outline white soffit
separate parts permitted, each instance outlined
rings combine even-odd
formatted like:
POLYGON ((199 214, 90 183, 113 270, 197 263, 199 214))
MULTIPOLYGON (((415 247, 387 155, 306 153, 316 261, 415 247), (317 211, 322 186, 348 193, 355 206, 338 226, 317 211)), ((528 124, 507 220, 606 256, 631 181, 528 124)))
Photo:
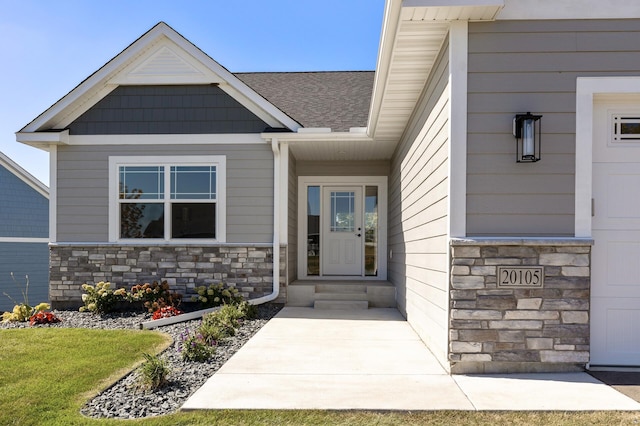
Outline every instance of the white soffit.
POLYGON ((460 20, 493 20, 505 3, 501 0, 404 0, 400 8, 396 2, 391 0, 387 7, 381 40, 374 93, 370 115, 370 133, 376 141, 391 144, 397 143, 406 127, 448 33, 450 22, 460 20), (395 31, 388 30, 395 27, 395 31))

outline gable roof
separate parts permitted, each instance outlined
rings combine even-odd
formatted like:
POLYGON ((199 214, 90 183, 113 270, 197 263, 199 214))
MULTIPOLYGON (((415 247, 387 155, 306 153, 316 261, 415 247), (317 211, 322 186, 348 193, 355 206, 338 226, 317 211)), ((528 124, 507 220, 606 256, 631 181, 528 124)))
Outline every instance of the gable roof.
POLYGON ((251 73, 234 73, 237 77, 265 98, 305 127, 323 127, 330 128, 335 132, 347 131, 354 127, 366 127, 375 73, 374 71, 340 71, 338 72, 273 72, 251 73))
POLYGON ((301 125, 267 101, 239 79, 165 23, 160 22, 77 86, 61 99, 18 132, 17 137, 19 141, 35 145, 60 142, 65 139, 64 129, 75 119, 120 85, 153 84, 215 84, 272 127, 284 127, 295 131, 301 125), (38 133, 37 137, 28 134, 38 133))
POLYGON ((48 199, 49 199, 49 191, 48 187, 4 154, 0 151, 0 166, 3 167, 20 179, 39 193, 48 199))

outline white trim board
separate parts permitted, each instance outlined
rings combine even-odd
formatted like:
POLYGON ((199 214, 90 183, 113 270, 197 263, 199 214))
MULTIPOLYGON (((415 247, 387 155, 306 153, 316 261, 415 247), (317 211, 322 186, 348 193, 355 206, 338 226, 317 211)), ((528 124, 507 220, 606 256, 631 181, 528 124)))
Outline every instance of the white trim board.
POLYGON ((86 135, 70 136, 68 145, 87 145, 91 146, 110 145, 183 145, 189 144, 198 145, 218 145, 227 144, 231 145, 242 144, 259 144, 263 145, 267 142, 257 133, 255 134, 146 134, 106 135, 86 135))
POLYGON ((451 22, 450 30, 449 59, 449 89, 450 93, 449 106, 449 199, 449 237, 466 237, 466 197, 467 161, 467 83, 468 61, 468 21, 451 22))
POLYGON ((592 185, 593 137, 593 118, 594 98, 598 96, 611 95, 640 94, 640 77, 623 77, 577 77, 576 96, 576 161, 575 184, 575 236, 581 238, 592 238, 591 211, 592 185))
POLYGON ((0 243, 49 243, 49 239, 47 238, 31 237, 0 237, 0 243))

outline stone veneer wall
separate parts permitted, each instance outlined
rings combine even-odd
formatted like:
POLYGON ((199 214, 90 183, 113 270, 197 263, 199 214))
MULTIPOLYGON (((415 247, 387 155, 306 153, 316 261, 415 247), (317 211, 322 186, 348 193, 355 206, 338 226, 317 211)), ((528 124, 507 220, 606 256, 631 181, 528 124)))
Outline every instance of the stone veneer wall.
MULTIPOLYGON (((197 286, 222 282, 230 286, 235 286, 247 300, 267 295, 272 292, 273 274, 272 245, 220 245, 202 246, 180 245, 120 245, 56 244, 50 246, 50 300, 54 308, 81 307, 82 283, 94 284, 101 281, 107 281, 117 288, 122 287, 129 288, 135 284, 165 280, 171 285, 172 290, 184 295, 187 302, 197 286)), ((280 255, 280 293, 276 302, 284 303, 286 296, 284 284, 286 283, 286 247, 282 247, 280 255)))
POLYGON ((450 319, 449 361, 452 373, 533 372, 569 371, 582 370, 589 361, 590 258, 592 241, 575 239, 559 240, 530 240, 454 239, 451 244, 450 319), (544 286, 540 288, 498 288, 497 275, 498 266, 544 266, 544 286))

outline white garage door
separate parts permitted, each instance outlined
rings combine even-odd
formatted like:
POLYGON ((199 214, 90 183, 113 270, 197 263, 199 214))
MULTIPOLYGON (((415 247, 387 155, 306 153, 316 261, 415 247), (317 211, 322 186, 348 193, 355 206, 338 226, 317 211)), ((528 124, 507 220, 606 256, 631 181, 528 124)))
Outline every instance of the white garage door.
POLYGON ((592 253, 591 338, 591 366, 640 366, 640 98, 626 97, 619 99, 599 99, 594 104, 593 178, 594 213, 592 223, 592 231, 595 242, 592 253))

